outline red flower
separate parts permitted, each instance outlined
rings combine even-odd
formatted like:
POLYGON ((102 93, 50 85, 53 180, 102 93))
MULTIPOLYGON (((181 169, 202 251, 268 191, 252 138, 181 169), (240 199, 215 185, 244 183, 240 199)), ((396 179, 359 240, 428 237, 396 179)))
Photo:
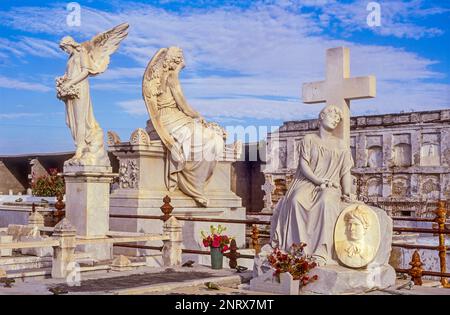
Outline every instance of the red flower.
POLYGON ((213 239, 212 244, 211 246, 216 248, 219 247, 220 247, 220 237, 219 237, 216 235, 214 235, 213 239))
POLYGON ((208 239, 203 239, 203 243, 204 247, 209 247, 209 243, 208 239))
POLYGON ((229 248, 227 245, 224 245, 222 251, 223 252, 225 252, 230 249, 229 248))

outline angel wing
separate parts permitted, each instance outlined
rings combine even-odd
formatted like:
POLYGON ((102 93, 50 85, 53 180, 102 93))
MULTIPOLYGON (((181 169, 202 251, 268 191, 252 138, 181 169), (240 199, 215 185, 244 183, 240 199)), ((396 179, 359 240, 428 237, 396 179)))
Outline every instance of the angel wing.
POLYGON ((129 24, 123 23, 109 30, 99 34, 95 36, 89 41, 83 43, 82 45, 86 50, 88 54, 90 63, 89 68, 93 74, 98 74, 104 72, 107 68, 110 61, 110 57, 118 48, 123 39, 125 39, 128 33, 129 24))
POLYGON ((155 129, 164 145, 171 153, 173 158, 177 161, 183 161, 183 155, 180 148, 178 148, 174 139, 163 126, 160 121, 160 117, 157 105, 157 97, 159 93, 161 84, 160 79, 163 69, 163 62, 168 50, 167 48, 161 48, 150 61, 146 69, 143 77, 142 90, 143 96, 150 118, 155 129))

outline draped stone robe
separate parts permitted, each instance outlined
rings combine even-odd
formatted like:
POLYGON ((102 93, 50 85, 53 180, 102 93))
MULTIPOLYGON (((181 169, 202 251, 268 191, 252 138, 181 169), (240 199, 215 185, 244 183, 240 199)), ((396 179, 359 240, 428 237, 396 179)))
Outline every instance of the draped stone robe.
MULTIPOLYGON (((321 188, 310 181, 303 175, 299 164, 295 177, 286 194, 278 203, 274 211, 271 228, 271 240, 273 244, 281 249, 288 250, 293 243, 306 243, 305 254, 322 257, 326 264, 336 264, 333 258, 333 238, 335 222, 342 209, 341 202, 341 188, 321 188)), ((300 147, 300 159, 304 159, 318 178, 328 179, 335 183, 340 184, 343 176, 350 172, 353 162, 350 149, 342 142, 334 146, 324 142, 318 134, 309 134, 304 137, 300 147)))

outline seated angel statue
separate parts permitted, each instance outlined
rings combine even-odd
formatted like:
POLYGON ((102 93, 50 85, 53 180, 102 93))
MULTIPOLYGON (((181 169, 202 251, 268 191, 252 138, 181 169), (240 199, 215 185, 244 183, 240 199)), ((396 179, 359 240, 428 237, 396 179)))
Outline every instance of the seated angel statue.
POLYGON ((338 264, 335 259, 333 241, 334 227, 338 217, 342 210, 342 201, 349 202, 352 180, 350 171, 353 165, 353 161, 350 148, 344 141, 334 136, 333 132, 342 119, 342 112, 338 107, 331 105, 326 107, 320 112, 319 119, 320 125, 318 133, 305 135, 300 146, 300 161, 294 178, 285 196, 277 203, 272 220, 271 235, 272 246, 287 250, 294 243, 306 243, 305 253, 316 257, 319 264, 338 264))
POLYGON ((197 203, 204 207, 208 206, 208 199, 205 195, 204 189, 212 175, 218 160, 223 156, 225 135, 225 131, 215 123, 207 123, 201 115, 187 103, 180 85, 179 74, 185 65, 183 53, 181 49, 177 47, 161 48, 152 59, 149 64, 144 75, 143 86, 143 94, 150 116, 152 124, 168 151, 166 167, 166 185, 170 192, 179 189, 187 195, 192 197, 197 203))

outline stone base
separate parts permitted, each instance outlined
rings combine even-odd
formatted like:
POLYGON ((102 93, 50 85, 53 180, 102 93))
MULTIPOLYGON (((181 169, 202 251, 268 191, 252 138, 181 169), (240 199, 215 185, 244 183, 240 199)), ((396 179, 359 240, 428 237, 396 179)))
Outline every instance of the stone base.
MULTIPOLYGON (((53 255, 53 248, 51 247, 38 247, 36 248, 27 248, 21 249, 22 256, 23 255, 35 256, 40 257, 52 257, 53 255)), ((45 237, 41 236, 22 236, 20 240, 22 242, 37 242, 42 241, 49 240, 48 236, 45 237)))
MULTIPOLYGON (((240 151, 229 147, 225 148, 223 159, 219 160, 211 177, 205 188, 205 197, 209 200, 207 208, 199 206, 191 197, 187 196, 180 191, 169 192, 166 185, 166 174, 167 152, 160 140, 151 140, 141 128, 133 133, 129 142, 113 141, 109 143, 110 150, 119 160, 121 174, 119 184, 110 196, 110 214, 146 215, 159 216, 163 215, 160 208, 163 204, 163 198, 168 194, 171 199, 171 204, 174 208, 172 215, 184 217, 197 217, 217 219, 246 219, 246 211, 242 204, 242 200, 231 189, 231 183, 232 163, 239 159, 240 151)), ((163 233, 163 224, 162 220, 130 219, 119 219, 111 218, 110 222, 111 230, 116 231, 155 233, 163 233)), ((215 222, 197 222, 181 221, 182 225, 183 248, 201 250, 207 250, 202 246, 201 230, 209 231, 210 225, 219 225, 215 222)), ((246 226, 242 224, 219 223, 227 228, 226 235, 235 237, 238 247, 244 247, 246 226)), ((115 247, 113 253, 131 256, 143 256, 152 257, 161 256, 161 251, 134 249, 115 247)), ((162 246, 162 241, 141 242, 140 245, 162 246)), ((204 255, 197 255, 192 259, 197 263, 206 263, 204 255)), ((159 263, 155 259, 153 263, 159 263)))
MULTIPOLYGON (((63 175, 66 183, 66 217, 71 224, 75 227, 77 236, 84 239, 92 239, 105 238, 109 230, 109 213, 110 191, 110 183, 117 174, 113 174, 111 167, 99 166, 65 166, 63 175)), ((112 259, 112 244, 89 244, 76 247, 78 251, 88 253, 92 259, 99 260, 107 260, 112 259)))
POLYGON ((101 244, 96 244, 78 245, 76 248, 76 252, 88 254, 91 259, 98 261, 102 261, 111 260, 113 257, 113 245, 110 243, 103 243, 101 244))
POLYGON ((370 268, 359 270, 351 269, 340 266, 333 266, 317 267, 311 271, 311 276, 316 275, 320 278, 317 281, 309 284, 302 289, 301 293, 311 293, 328 295, 343 294, 353 294, 362 293, 365 291, 373 289, 384 289, 395 284, 396 274, 392 266, 388 265, 370 268))
POLYGON ((266 292, 275 294, 290 295, 298 295, 299 292, 300 282, 299 280, 293 280, 292 275, 286 272, 280 274, 279 281, 277 279, 274 275, 274 270, 272 269, 266 273, 256 278, 250 279, 250 290, 257 292, 266 292))

